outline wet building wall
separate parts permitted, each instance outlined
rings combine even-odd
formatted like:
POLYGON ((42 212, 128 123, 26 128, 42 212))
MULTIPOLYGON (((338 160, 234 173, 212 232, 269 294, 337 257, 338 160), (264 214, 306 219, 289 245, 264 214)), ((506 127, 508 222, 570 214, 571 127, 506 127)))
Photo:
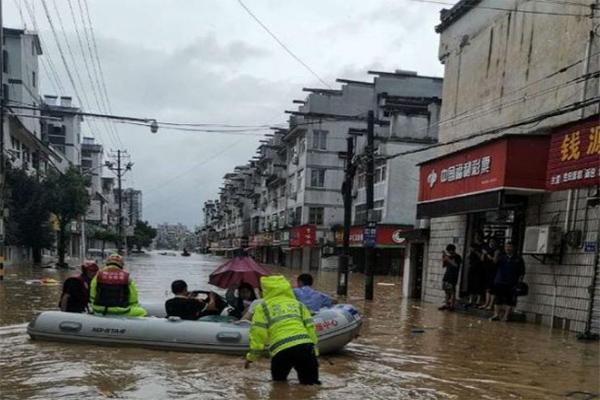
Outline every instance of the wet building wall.
MULTIPOLYGON (((595 206, 587 200, 595 194, 595 188, 581 188, 579 192, 579 199, 575 202, 576 193, 573 194, 572 209, 569 213, 569 223, 566 222, 568 202, 568 191, 563 191, 531 197, 527 213, 527 225, 541 225, 546 224, 563 226, 563 232, 580 232, 573 235, 581 235, 579 240, 573 239, 564 244, 562 260, 560 262, 550 259, 543 263, 530 256, 525 256, 527 273, 525 279, 530 287, 529 295, 519 299, 518 309, 527 314, 528 320, 583 333, 588 316, 588 308, 592 301, 589 290, 595 273, 594 263, 595 254, 590 243, 597 243, 600 217, 600 206, 595 206)), ((600 296, 596 291, 596 299, 600 296)))
POLYGON ((425 261, 423 281, 423 300, 430 302, 443 303, 445 296, 442 287, 442 279, 444 274, 444 270, 442 266, 442 253, 448 244, 454 244, 459 254, 463 257, 466 237, 467 219, 465 215, 440 218, 432 218, 430 222, 430 235, 425 261))
MULTIPOLYGON (((569 104, 580 99, 584 86, 580 83, 555 87, 582 75, 587 71, 582 62, 560 73, 553 73, 581 60, 585 57, 593 24, 589 17, 560 17, 520 12, 511 12, 475 7, 445 27, 443 21, 440 36, 439 57, 445 68, 441 117, 442 124, 439 131, 440 142, 444 142, 553 110, 562 105, 569 104)), ((590 15, 585 7, 562 5, 558 8, 532 1, 513 1, 520 11, 556 11, 590 15)), ((540 123, 537 128, 560 124, 579 119, 580 115, 576 112, 549 119, 540 123)), ((506 0, 483 0, 478 6, 507 8, 506 0)), ((589 86, 598 87, 594 80, 589 80, 589 86)), ((582 5, 593 2, 581 0, 582 5)))
MULTIPOLYGON (((439 58, 445 67, 441 121, 439 132, 440 142, 448 142, 543 114, 595 95, 598 81, 589 78, 586 84, 569 82, 581 76, 598 70, 598 40, 592 35, 593 21, 584 7, 561 5, 560 12, 586 15, 565 17, 490 9, 507 8, 504 0, 484 0, 474 6, 454 7, 453 16, 443 19, 437 29, 440 34, 439 58), (595 55, 587 61, 586 54, 595 55)), ((530 286, 529 295, 519 299, 518 309, 526 313, 528 320, 574 331, 583 331, 592 299, 589 290, 595 270, 593 252, 586 253, 584 249, 566 245, 562 261, 553 264, 543 263, 525 255, 527 272, 525 280, 530 286)), ((443 302, 441 252, 448 243, 456 244, 458 253, 464 256, 467 237, 467 215, 431 219, 429 244, 423 276, 423 300, 434 302, 443 302)), ((571 230, 582 230, 587 221, 587 232, 582 241, 597 242, 598 220, 598 207, 585 214, 587 189, 581 189, 574 225, 565 225, 568 191, 529 196, 525 220, 526 225, 548 224, 561 226, 563 235, 571 230)), ((544 133, 545 129, 581 119, 590 113, 578 110, 518 128, 511 129, 511 133, 544 133)), ((514 1, 513 5, 521 11, 553 11, 552 5, 531 1, 514 1)), ((446 152, 469 147, 486 138, 477 138, 445 146, 446 152)), ((580 1, 585 5, 593 2, 580 1)))

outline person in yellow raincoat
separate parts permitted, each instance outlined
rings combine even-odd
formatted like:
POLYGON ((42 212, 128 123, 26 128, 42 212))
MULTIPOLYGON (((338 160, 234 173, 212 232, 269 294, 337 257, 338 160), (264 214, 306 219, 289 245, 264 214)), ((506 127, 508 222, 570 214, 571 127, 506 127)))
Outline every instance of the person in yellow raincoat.
POLYGON ((130 277, 128 272, 123 270, 124 262, 122 256, 116 254, 108 257, 105 263, 105 267, 99 271, 90 284, 90 300, 94 313, 105 315, 115 315, 141 317, 145 316, 148 312, 139 305, 136 285, 130 277))
POLYGON ((292 367, 296 370, 300 383, 307 385, 320 384, 319 377, 318 351, 317 344, 318 340, 310 311, 301 303, 297 301, 289 282, 281 275, 265 276, 260 279, 263 302, 256 307, 252 320, 249 334, 250 338, 250 349, 246 356, 246 369, 263 354, 268 351, 271 358, 271 373, 273 381, 286 381, 292 367))

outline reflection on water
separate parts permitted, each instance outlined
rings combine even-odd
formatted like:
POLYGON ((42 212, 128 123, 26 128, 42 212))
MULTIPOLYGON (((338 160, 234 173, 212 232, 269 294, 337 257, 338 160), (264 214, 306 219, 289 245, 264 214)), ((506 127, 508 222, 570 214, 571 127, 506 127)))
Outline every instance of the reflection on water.
MULTIPOLYGON (((437 312, 435 306, 402 299, 400 281, 389 277, 378 277, 377 282, 396 283, 392 286, 376 285, 376 299, 372 304, 361 300, 364 282, 361 275, 353 275, 350 281, 350 301, 362 310, 366 318, 361 337, 349 345, 342 354, 321 358, 322 387, 302 387, 293 380, 290 384, 275 384, 270 381, 268 361, 261 361, 245 371, 241 357, 207 354, 167 352, 130 348, 101 347, 30 341, 25 331, 27 323, 37 311, 55 308, 61 287, 25 285, 25 280, 49 277, 61 280, 69 274, 48 269, 14 268, 7 270, 5 281, 0 284, 0 399, 51 398, 77 399, 116 398, 139 399, 223 399, 238 398, 261 399, 479 399, 586 399, 600 392, 599 345, 580 343, 571 335, 528 324, 511 324, 495 323, 457 314, 437 312)), ((141 299, 157 300, 168 298, 171 280, 179 278, 185 279, 191 288, 200 288, 222 259, 196 255, 187 258, 152 255, 128 259, 128 267, 137 283, 141 299)), ((316 286, 331 293, 335 292, 335 273, 319 273, 316 286)), ((291 278, 299 272, 282 269, 291 278)))

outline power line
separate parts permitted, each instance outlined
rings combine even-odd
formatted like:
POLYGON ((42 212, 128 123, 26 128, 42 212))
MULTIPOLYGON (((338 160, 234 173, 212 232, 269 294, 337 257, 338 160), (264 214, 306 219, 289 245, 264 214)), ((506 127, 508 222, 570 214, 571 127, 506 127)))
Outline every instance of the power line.
MULTIPOLYGON (((48 68, 52 74, 57 86, 61 93, 64 93, 64 86, 57 72, 57 69, 50 54, 51 53, 42 52, 48 56, 42 58, 42 63, 44 63, 44 59, 48 64, 48 68)), ((27 0, 23 0, 27 12, 30 18, 34 28, 35 32, 40 32, 34 10, 31 7, 31 6, 27 0)), ((42 36, 38 36, 42 50, 48 50, 48 46, 46 46, 46 42, 42 36)))
MULTIPOLYGON (((62 31, 65 43, 72 62, 75 76, 83 92, 83 98, 85 101, 84 103, 78 93, 80 93, 74 81, 70 81, 72 85, 80 106, 87 107, 90 103, 80 74, 74 54, 68 39, 62 17, 55 0, 53 0, 53 5, 57 15, 60 27, 62 31)), ((63 59, 64 66, 71 80, 70 70, 62 52, 62 49, 59 42, 58 37, 54 30, 54 26, 47 7, 45 0, 41 0, 46 12, 47 18, 54 35, 58 49, 63 59)), ((95 122, 89 125, 94 125, 94 130, 100 133, 98 127, 95 122)))
MULTIPOLYGON (((87 0, 83 0, 83 5, 85 9, 85 14, 87 19, 89 32, 91 39, 94 57, 91 59, 95 60, 95 68, 97 68, 98 74, 100 78, 101 88, 107 108, 108 112, 112 114, 112 107, 106 84, 106 80, 104 74, 98 51, 95 32, 90 14, 88 5, 87 0)), ((122 143, 120 137, 119 133, 114 124, 112 126, 115 134, 119 142, 122 143)), ((81 10, 81 0, 78 0, 79 6, 81 10)), ((85 30, 85 23, 84 28, 85 30)))
MULTIPOLYGON (((57 93, 59 92, 57 83, 51 73, 48 66, 46 64, 46 59, 42 57, 41 60, 41 64, 45 74, 50 84, 57 93)), ((27 29, 27 23, 23 12, 22 3, 18 0, 13 0, 13 4, 14 3, 18 10, 21 21, 25 30, 27 29)))
POLYGON ((319 80, 322 84, 331 89, 331 86, 323 79, 308 65, 288 48, 259 18, 244 4, 242 0, 237 0, 240 5, 271 37, 292 57, 297 61, 315 77, 319 80))
MULTIPOLYGON (((87 75, 92 92, 93 97, 96 104, 98 108, 101 112, 105 112, 99 99, 95 84, 94 83, 90 69, 88 61, 84 48, 82 39, 79 30, 74 10, 72 4, 71 0, 68 0, 68 4, 70 11, 71 16, 80 51, 84 64, 87 75)), ((107 131, 108 136, 110 137, 111 133, 106 120, 103 120, 104 126, 107 131)))
POLYGON ((169 180, 161 183, 149 189, 144 191, 145 194, 154 192, 155 191, 164 188, 164 186, 168 185, 180 179, 186 175, 192 172, 197 168, 208 163, 218 157, 226 153, 230 150, 238 146, 244 142, 238 142, 231 144, 227 144, 224 148, 201 161, 195 164, 188 169, 180 173, 169 178, 169 180))
MULTIPOLYGON (((52 31, 58 49, 72 86, 80 105, 87 105, 89 102, 85 91, 84 89, 83 96, 85 103, 82 101, 73 78, 66 58, 63 53, 57 33, 56 33, 50 12, 46 4, 46 0, 42 0, 42 4, 46 13, 46 17, 52 31)), ((63 36, 74 67, 75 73, 75 77, 79 83, 79 84, 83 86, 79 71, 75 66, 75 57, 68 40, 67 39, 67 35, 60 13, 56 4, 56 0, 53 0, 54 8, 58 17, 58 21, 62 30, 63 36)))
MULTIPOLYGON (((478 5, 472 9, 482 9, 491 10, 508 11, 517 13, 532 14, 542 15, 557 16, 564 16, 587 17, 592 17, 591 12, 589 15, 578 13, 556 12, 551 12, 532 10, 524 10, 505 8, 500 7, 482 6, 478 5)), ((409 0, 414 2, 434 4, 451 6, 455 6, 457 4, 442 1, 438 0, 409 0)))
POLYGON ((429 146, 397 153, 383 157, 386 159, 392 159, 400 156, 417 153, 440 147, 475 139, 480 137, 494 135, 510 129, 541 122, 552 117, 562 115, 571 112, 593 105, 600 103, 600 95, 586 100, 576 102, 549 112, 543 113, 536 116, 530 117, 517 122, 502 126, 493 128, 475 133, 464 137, 441 143, 437 143, 429 146))
MULTIPOLYGON (((102 85, 99 76, 97 69, 90 39, 90 35, 88 32, 88 26, 86 26, 86 20, 84 16, 83 6, 82 8, 81 0, 77 0, 78 4, 79 13, 87 46, 87 47, 92 65, 92 69, 96 85, 98 86, 98 90, 100 95, 100 100, 102 101, 103 107, 102 111, 106 113, 111 113, 110 108, 108 102, 108 100, 104 94, 102 85)), ((111 134, 120 147, 123 147, 123 144, 117 132, 113 123, 109 121, 107 123, 111 134)), ((68 0, 70 7, 71 5, 71 0, 68 0)))

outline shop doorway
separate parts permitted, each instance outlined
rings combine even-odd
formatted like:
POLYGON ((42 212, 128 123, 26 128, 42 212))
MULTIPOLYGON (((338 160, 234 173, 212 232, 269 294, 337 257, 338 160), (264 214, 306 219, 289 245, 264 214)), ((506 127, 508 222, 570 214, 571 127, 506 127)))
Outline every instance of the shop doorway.
POLYGON ((411 274, 410 293, 410 297, 416 299, 421 299, 422 293, 423 272, 424 250, 424 243, 411 243, 410 258, 411 274))
POLYGON ((469 255, 471 246, 475 241, 477 236, 481 235, 480 239, 483 241, 482 245, 488 245, 491 239, 495 240, 499 249, 503 250, 505 243, 511 241, 516 249, 521 249, 525 225, 525 215, 521 208, 518 209, 502 209, 471 214, 468 217, 468 229, 462 256, 464 261, 460 279, 460 293, 461 297, 469 293, 470 270, 469 255))

